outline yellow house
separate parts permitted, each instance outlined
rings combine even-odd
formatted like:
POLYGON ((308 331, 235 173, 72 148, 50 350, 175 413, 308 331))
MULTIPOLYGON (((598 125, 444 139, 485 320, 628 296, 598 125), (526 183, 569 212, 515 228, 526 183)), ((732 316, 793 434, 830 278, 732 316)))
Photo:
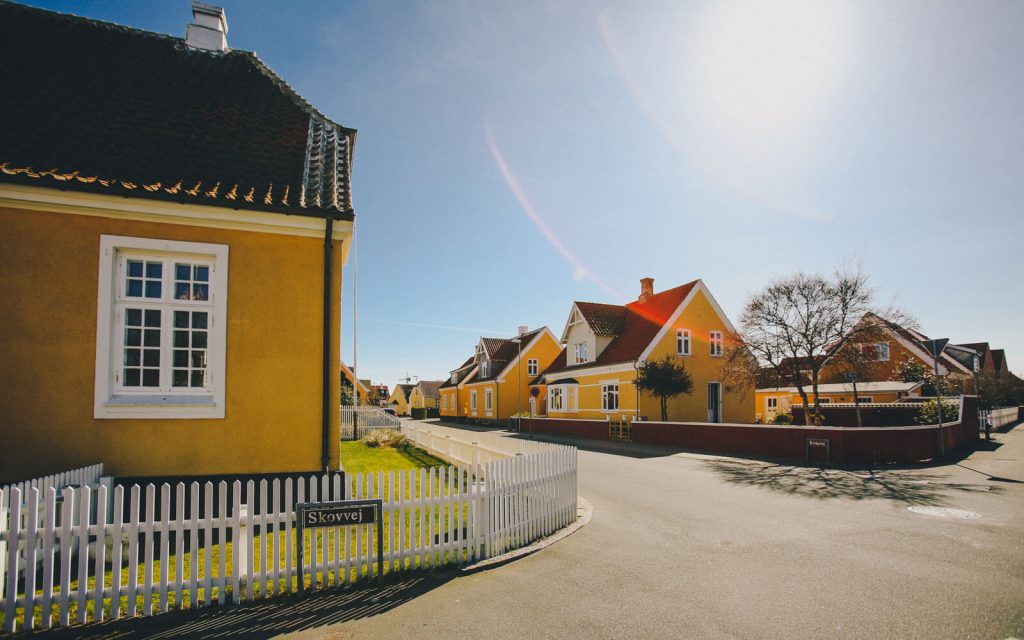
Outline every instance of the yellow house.
POLYGON ((450 372, 449 378, 444 381, 439 389, 440 414, 442 418, 457 419, 464 419, 468 413, 469 395, 465 388, 465 384, 474 378, 478 369, 475 357, 470 357, 457 369, 450 372))
POLYGON ((442 391, 441 412, 443 416, 482 422, 499 422, 519 413, 529 414, 531 405, 530 382, 556 358, 561 348, 555 335, 546 327, 530 331, 525 327, 520 327, 517 336, 510 339, 481 337, 474 355, 459 369, 453 372, 442 391), (459 378, 457 374, 466 370, 466 378, 459 378))
POLYGON ((412 409, 439 409, 439 389, 444 381, 420 381, 412 390, 409 397, 409 408, 412 409))
POLYGON ((340 366, 342 379, 346 381, 348 386, 354 385, 357 390, 359 404, 366 406, 369 402, 370 388, 365 381, 356 379, 355 374, 344 362, 340 362, 340 366))
POLYGON ((314 471, 338 468, 341 268, 349 250, 353 217, 349 189, 355 131, 336 124, 307 103, 251 52, 227 48, 223 11, 200 4, 186 40, 8 3, 0 3, 0 111, 0 328, 0 482, 40 476, 99 462, 117 476, 169 476, 314 471))
POLYGON ((405 416, 409 415, 409 399, 415 385, 407 384, 397 384, 388 400, 388 405, 395 409, 396 415, 405 416))
POLYGON ((538 413, 553 418, 636 420, 661 420, 660 399, 638 391, 636 384, 638 370, 644 363, 669 356, 683 365, 693 378, 694 388, 690 394, 676 396, 667 402, 668 421, 752 423, 754 419, 754 387, 732 385, 725 377, 725 354, 735 329, 702 281, 698 280, 655 294, 652 278, 641 279, 641 294, 637 300, 626 305, 574 302, 561 337, 564 348, 555 360, 534 383, 541 401, 538 413))
MULTIPOLYGON (((856 402, 860 404, 887 403, 901 402, 910 398, 919 398, 924 382, 880 381, 882 382, 857 382, 856 402)), ((803 401, 796 386, 786 387, 762 388, 756 389, 756 417, 763 422, 771 423, 779 413, 791 413, 792 405, 802 405, 803 401)), ((818 385, 818 395, 821 404, 855 404, 853 383, 825 383, 818 385)), ((811 384, 804 387, 809 402, 813 405, 815 397, 811 384)))

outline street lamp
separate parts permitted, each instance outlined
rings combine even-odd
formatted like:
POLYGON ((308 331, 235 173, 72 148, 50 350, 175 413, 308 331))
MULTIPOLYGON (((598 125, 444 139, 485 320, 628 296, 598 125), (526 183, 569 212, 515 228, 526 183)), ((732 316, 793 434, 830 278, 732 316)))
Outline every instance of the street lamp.
POLYGON ((517 369, 518 378, 517 385, 517 432, 521 432, 521 416, 522 412, 521 408, 522 398, 522 364, 521 360, 522 350, 522 341, 521 337, 516 337, 511 340, 511 342, 517 344, 518 348, 517 369))

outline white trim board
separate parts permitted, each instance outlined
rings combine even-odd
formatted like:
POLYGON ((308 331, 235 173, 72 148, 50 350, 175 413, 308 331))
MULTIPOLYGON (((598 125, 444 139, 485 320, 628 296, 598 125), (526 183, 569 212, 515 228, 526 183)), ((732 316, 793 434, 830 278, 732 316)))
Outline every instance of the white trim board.
MULTIPOLYGON (((42 211, 146 222, 182 225, 316 238, 324 237, 324 218, 281 214, 214 206, 156 201, 120 196, 62 191, 48 188, 7 184, 0 184, 0 206, 33 211, 42 211)), ((332 238, 342 242, 351 236, 354 224, 350 221, 334 221, 332 238)), ((345 242, 342 252, 343 263, 347 262, 350 243, 345 242)))

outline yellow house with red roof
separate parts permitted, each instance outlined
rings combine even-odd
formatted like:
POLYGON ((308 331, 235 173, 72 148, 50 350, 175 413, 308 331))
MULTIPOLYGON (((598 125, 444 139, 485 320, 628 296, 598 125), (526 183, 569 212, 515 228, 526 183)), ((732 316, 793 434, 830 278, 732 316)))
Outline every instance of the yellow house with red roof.
POLYGON ((577 302, 573 305, 561 337, 562 352, 532 384, 538 391, 538 413, 551 418, 633 420, 637 419, 660 420, 661 414, 660 399, 638 391, 636 384, 638 370, 644 363, 670 356, 682 364, 693 378, 693 392, 668 399, 668 421, 752 423, 754 419, 754 386, 729 384, 725 377, 725 354, 737 332, 704 283, 698 280, 655 294, 651 277, 641 279, 641 293, 636 301, 623 305, 577 302))
POLYGON ((439 406, 439 388, 444 381, 420 381, 411 391, 409 397, 409 409, 437 409, 439 406))
POLYGON ((531 406, 530 383, 555 360, 561 350, 559 341, 547 326, 529 332, 528 327, 520 327, 517 335, 511 339, 480 337, 474 355, 455 370, 439 389, 442 417, 484 422, 499 422, 519 413, 528 414, 531 406))

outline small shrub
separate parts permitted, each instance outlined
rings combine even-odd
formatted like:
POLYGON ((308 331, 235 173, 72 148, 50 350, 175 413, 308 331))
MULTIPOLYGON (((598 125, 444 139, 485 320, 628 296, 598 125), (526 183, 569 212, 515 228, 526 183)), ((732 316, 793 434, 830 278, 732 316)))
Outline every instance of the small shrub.
POLYGON ((373 431, 360 439, 367 447, 398 447, 407 445, 407 439, 400 431, 388 429, 379 429, 373 431))
MULTIPOLYGON (((938 423, 938 401, 934 399, 923 402, 919 408, 917 420, 918 424, 931 424, 933 425, 938 423)), ((942 411, 943 423, 956 422, 959 416, 959 403, 954 401, 949 401, 943 400, 942 405, 942 411)))
POLYGON ((789 425, 793 424, 793 417, 790 413, 786 412, 778 412, 771 423, 778 425, 789 425))
POLYGON ((427 417, 427 408, 422 407, 418 408, 412 408, 410 411, 410 417, 415 420, 421 420, 427 417))

